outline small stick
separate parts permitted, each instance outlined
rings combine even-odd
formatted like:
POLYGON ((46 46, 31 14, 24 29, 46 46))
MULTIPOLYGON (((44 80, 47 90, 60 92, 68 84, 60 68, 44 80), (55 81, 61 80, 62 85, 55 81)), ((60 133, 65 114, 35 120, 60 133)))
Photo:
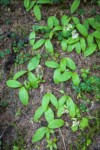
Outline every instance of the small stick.
POLYGON ((59 127, 59 131, 61 135, 63 141, 64 149, 67 150, 66 147, 63 135, 62 136, 62 132, 59 127))

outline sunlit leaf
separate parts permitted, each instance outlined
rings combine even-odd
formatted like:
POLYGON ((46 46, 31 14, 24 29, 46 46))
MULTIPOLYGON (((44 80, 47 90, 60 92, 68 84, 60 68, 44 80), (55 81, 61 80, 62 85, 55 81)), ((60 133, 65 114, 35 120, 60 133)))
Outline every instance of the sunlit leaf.
POLYGON ((19 96, 20 100, 22 103, 22 104, 26 106, 28 104, 29 96, 27 90, 26 91, 25 87, 21 87, 19 90, 19 96))
POLYGON ((8 87, 13 88, 18 88, 22 86, 21 83, 15 80, 7 80, 6 84, 7 84, 8 87))
POLYGON ((38 129, 35 133, 32 139, 33 144, 34 143, 39 141, 45 136, 47 128, 46 127, 42 127, 38 129))
POLYGON ((52 121, 51 121, 48 126, 50 129, 53 129, 62 127, 64 125, 64 121, 61 119, 56 119, 52 121))

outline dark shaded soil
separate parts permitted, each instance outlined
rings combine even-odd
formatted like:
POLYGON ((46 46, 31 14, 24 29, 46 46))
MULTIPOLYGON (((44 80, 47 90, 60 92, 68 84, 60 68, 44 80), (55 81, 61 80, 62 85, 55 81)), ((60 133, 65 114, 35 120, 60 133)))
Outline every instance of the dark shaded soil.
MULTIPOLYGON (((42 56, 41 65, 43 68, 43 72, 44 76, 43 79, 47 82, 41 84, 38 90, 31 90, 29 94, 30 96, 30 101, 27 107, 22 106, 19 100, 18 95, 18 90, 11 89, 6 86, 4 80, 6 80, 10 77, 16 72, 22 69, 27 67, 27 62, 21 65, 11 64, 10 68, 6 72, 6 77, 4 78, 4 65, 8 57, 7 56, 0 60, 0 70, 1 88, 3 84, 2 92, 1 103, 6 102, 9 104, 5 107, 0 104, 0 122, 1 150, 13 150, 13 145, 18 145, 21 150, 47 150, 46 145, 45 139, 40 142, 36 144, 32 144, 31 140, 34 133, 39 127, 44 126, 46 122, 42 117, 41 122, 37 123, 33 121, 33 116, 35 111, 41 104, 41 100, 43 96, 47 91, 52 91, 59 99, 61 95, 60 91, 61 89, 65 91, 77 102, 76 96, 71 87, 71 83, 69 82, 62 84, 58 85, 54 85, 52 77, 54 71, 45 67, 44 63, 47 58, 45 56, 45 51, 43 51, 42 56)), ((41 25, 45 24, 47 17, 51 15, 57 14, 58 18, 63 14, 69 14, 69 10, 65 6, 59 5, 55 5, 50 7, 44 6, 42 10, 42 20, 39 22, 37 22, 34 16, 32 11, 30 12, 26 12, 21 1, 12 1, 9 7, 0 6, 0 34, 11 32, 17 33, 22 40, 24 37, 28 37, 33 25, 41 25)), ((98 69, 93 69, 93 65, 99 65, 100 63, 99 52, 95 52, 92 56, 85 59, 82 54, 78 55, 74 52, 70 53, 63 53, 60 49, 59 45, 55 45, 55 51, 60 53, 60 59, 64 56, 68 56, 74 60, 77 65, 77 72, 80 73, 80 68, 90 68, 91 72, 91 75, 99 76, 100 70, 98 69)), ((61 131, 66 144, 66 150, 70 150, 72 144, 73 146, 73 150, 79 150, 77 145, 72 142, 75 141, 80 133, 80 131, 76 133, 72 133, 72 131, 66 126, 62 128, 61 127, 61 131)), ((3 40, 0 40, 0 50, 4 50, 8 48, 11 50, 11 46, 13 39, 6 36, 3 40)), ((97 132, 93 139, 93 144, 87 149, 94 150, 100 150, 100 136, 97 132)), ((58 150, 64 150, 63 141, 61 134, 57 129, 55 133, 57 140, 58 150)), ((92 16, 91 11, 91 7, 86 5, 82 6, 82 9, 84 6, 85 14, 82 16, 79 15, 80 18, 86 18, 92 16)), ((28 52, 32 55, 31 47, 27 46, 26 53, 28 52)), ((100 11, 98 7, 92 5, 98 15, 100 11)), ((69 118, 65 114, 64 118, 69 124, 70 127, 70 122, 69 118)), ((96 102, 92 111, 95 111, 99 106, 96 102)), ((92 101, 92 97, 90 94, 89 97, 92 101)))

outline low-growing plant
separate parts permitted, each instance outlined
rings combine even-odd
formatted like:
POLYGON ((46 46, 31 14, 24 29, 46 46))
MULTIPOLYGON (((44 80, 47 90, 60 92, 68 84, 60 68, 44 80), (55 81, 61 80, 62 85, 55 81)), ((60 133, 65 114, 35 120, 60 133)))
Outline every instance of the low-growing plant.
POLYGON ((54 83, 57 84, 61 82, 64 82, 72 78, 72 81, 74 85, 78 86, 80 82, 79 75, 75 72, 76 70, 76 66, 73 60, 69 58, 62 58, 60 61, 60 63, 58 63, 55 61, 46 61, 45 64, 47 67, 55 69, 53 76, 54 83))
POLYGON ((58 43, 61 43, 61 47, 63 51, 71 52, 75 49, 78 54, 80 54, 82 51, 85 57, 92 55, 97 49, 100 49, 100 33, 99 22, 96 22, 94 18, 88 18, 86 21, 85 19, 83 24, 82 25, 77 17, 69 17, 65 15, 63 15, 60 22, 59 21, 55 16, 52 16, 48 18, 47 22, 47 26, 35 26, 33 27, 33 31, 31 32, 29 37, 30 41, 30 43, 34 51, 39 49, 40 47, 44 45, 47 52, 51 53, 49 54, 54 54, 54 48, 52 43, 52 39, 54 39, 58 40, 58 43), (89 33, 89 26, 93 27, 91 28, 96 30, 89 34, 89 33), (36 35, 37 33, 41 33, 42 36, 38 37, 36 35), (35 40, 38 38, 39 38, 39 40, 35 40))
POLYGON ((39 84, 42 80, 42 76, 39 76, 37 77, 31 72, 38 67, 40 60, 40 55, 38 55, 34 57, 29 61, 28 66, 28 70, 23 70, 18 72, 14 75, 13 79, 7 81, 6 83, 8 87, 13 88, 19 88, 19 96, 20 100, 22 103, 22 104, 26 106, 28 103, 29 99, 28 90, 32 89, 30 88, 36 88, 34 89, 38 88, 39 84), (21 83, 17 80, 24 75, 27 74, 28 76, 28 80, 25 80, 24 83, 21 83))
POLYGON ((24 6, 26 9, 26 11, 28 11, 32 9, 36 18, 38 21, 41 20, 41 9, 40 9, 43 4, 52 4, 52 1, 50 0, 24 0, 24 6))

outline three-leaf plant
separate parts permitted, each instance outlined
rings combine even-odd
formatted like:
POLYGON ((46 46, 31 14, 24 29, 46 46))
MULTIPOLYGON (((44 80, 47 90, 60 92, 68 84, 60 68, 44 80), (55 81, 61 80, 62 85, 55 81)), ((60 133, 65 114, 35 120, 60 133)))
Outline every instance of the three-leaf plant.
POLYGON ((40 83, 41 79, 35 76, 32 72, 35 68, 36 69, 39 64, 40 60, 40 56, 38 55, 34 57, 29 61, 28 66, 28 70, 25 70, 17 72, 14 76, 12 80, 8 80, 6 83, 8 87, 13 88, 19 88, 19 96, 20 100, 22 103, 22 104, 26 106, 28 103, 29 99, 28 90, 32 88, 38 88, 38 84, 40 83), (20 83, 19 81, 16 81, 21 77, 26 74, 27 72, 28 78, 27 82, 25 79, 24 83, 20 83))

